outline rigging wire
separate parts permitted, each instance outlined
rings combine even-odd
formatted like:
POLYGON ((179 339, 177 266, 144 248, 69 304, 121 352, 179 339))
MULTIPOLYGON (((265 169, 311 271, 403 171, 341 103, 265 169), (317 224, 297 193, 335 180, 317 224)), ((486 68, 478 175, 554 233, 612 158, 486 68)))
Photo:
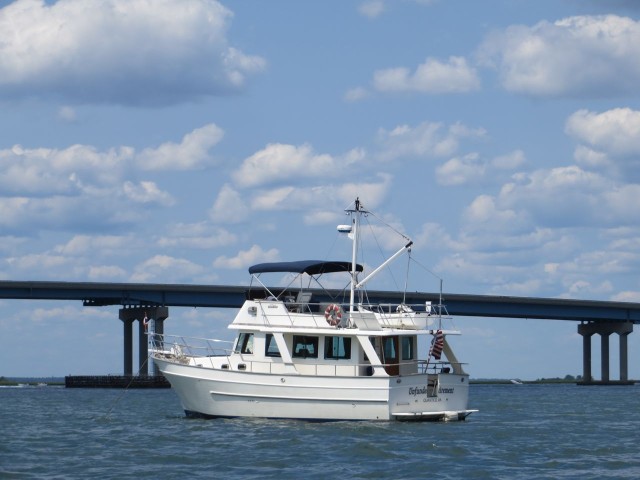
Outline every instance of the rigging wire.
POLYGON ((132 375, 130 380, 122 392, 111 405, 104 417, 104 419, 108 420, 112 412, 115 407, 125 395, 129 389, 135 378, 139 376, 141 371, 145 368, 148 362, 149 358, 151 358, 151 354, 148 354, 148 356, 140 367, 136 374, 137 375, 132 375))
MULTIPOLYGON (((385 254, 381 246, 372 224, 367 220, 367 225, 375 242, 381 257, 381 258, 385 259, 385 254)), ((396 289, 399 290, 398 282, 395 277, 391 268, 388 265, 386 268, 393 282, 396 289)), ((410 241, 410 239, 388 225, 384 224, 404 238, 410 241)), ((360 247, 359 250, 361 252, 364 250, 360 247)), ((373 217, 378 218, 374 214, 373 217)))
POLYGON ((430 274, 437 279, 442 283, 443 281, 443 279, 430 269, 414 258, 412 256, 411 258, 413 261, 414 262, 421 267, 430 274))
POLYGON ((407 257, 407 266, 406 270, 405 283, 403 292, 403 296, 402 303, 406 305, 406 297, 408 286, 409 276, 409 272, 411 260, 411 249, 409 249, 407 257))
POLYGON ((402 237, 407 241, 408 241, 412 240, 406 235, 401 232, 386 222, 380 217, 371 212, 367 212, 374 217, 381 223, 402 237))

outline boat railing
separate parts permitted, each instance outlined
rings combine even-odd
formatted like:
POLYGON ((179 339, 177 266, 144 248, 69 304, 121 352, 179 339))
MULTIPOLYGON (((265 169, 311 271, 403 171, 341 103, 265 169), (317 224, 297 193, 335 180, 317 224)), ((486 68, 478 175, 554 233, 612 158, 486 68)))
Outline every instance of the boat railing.
POLYGON ((289 301, 280 302, 273 299, 265 299, 263 300, 254 300, 255 310, 250 310, 254 307, 249 307, 249 314, 258 316, 263 323, 267 326, 276 327, 296 327, 319 328, 333 329, 336 327, 329 324, 327 320, 326 310, 329 305, 337 305, 340 309, 340 313, 336 318, 342 319, 341 325, 346 327, 346 320, 349 308, 345 304, 337 303, 332 304, 328 303, 289 301))
MULTIPOLYGON (((419 329, 427 329, 444 318, 449 318, 446 309, 443 305, 437 305, 435 309, 431 302, 427 302, 424 304, 407 304, 403 303, 399 304, 384 303, 374 304, 358 304, 358 312, 365 315, 369 314, 373 314, 376 320, 382 328, 419 329)), ((356 318, 356 326, 362 324, 366 327, 370 326, 370 322, 356 318)))
POLYGON ((432 325, 436 319, 442 319, 444 314, 448 317, 447 309, 442 305, 431 306, 427 301, 427 305, 391 304, 358 304, 356 309, 350 317, 348 304, 336 302, 332 303, 326 302, 301 302, 291 298, 283 302, 274 298, 256 299, 252 305, 248 307, 248 314, 257 318, 266 326, 277 327, 305 327, 310 328, 333 329, 337 327, 330 320, 337 322, 340 327, 355 326, 362 329, 378 330, 382 328, 396 328, 425 329, 432 325), (329 307, 338 307, 337 313, 332 315, 329 307))
MULTIPOLYGON (((149 338, 152 354, 157 356, 176 360, 182 363, 188 363, 189 357, 207 358, 224 357, 228 357, 233 353, 231 349, 218 346, 219 343, 233 343, 228 341, 195 337, 188 337, 150 333, 149 338)), ((212 362, 211 367, 215 365, 212 362)))
POLYGON ((418 363, 418 373, 423 374, 427 373, 432 374, 436 374, 457 373, 461 372, 463 364, 458 362, 439 361, 427 360, 419 360, 418 363))
MULTIPOLYGON (((179 363, 190 364, 205 368, 220 369, 227 369, 259 373, 278 374, 285 373, 287 366, 281 361, 271 358, 263 360, 255 359, 249 354, 234 355, 232 360, 232 350, 218 346, 219 343, 232 343, 227 341, 195 337, 186 337, 151 333, 149 337, 150 341, 150 353, 155 356, 179 363)), ((461 364, 444 361, 424 360, 403 361, 396 363, 373 364, 369 363, 324 363, 308 359, 293 358, 293 363, 297 371, 302 374, 320 376, 372 376, 376 367, 383 367, 388 373, 396 372, 403 376, 420 375, 428 374, 433 375, 452 373, 462 373, 461 364)))
POLYGON ((401 313, 412 313, 425 314, 429 316, 436 317, 441 316, 448 317, 449 315, 445 304, 434 304, 429 301, 423 304, 389 303, 363 304, 363 303, 357 305, 368 309, 382 315, 393 315, 401 313))

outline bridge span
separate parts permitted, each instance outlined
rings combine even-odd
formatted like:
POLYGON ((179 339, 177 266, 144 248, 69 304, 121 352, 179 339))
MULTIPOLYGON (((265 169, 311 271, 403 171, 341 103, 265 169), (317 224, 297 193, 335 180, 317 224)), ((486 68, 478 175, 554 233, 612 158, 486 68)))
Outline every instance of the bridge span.
MULTIPOLYGON (((574 321, 578 322, 578 332, 583 338, 583 384, 631 384, 628 375, 628 358, 627 337, 633 330, 633 325, 640 323, 640 303, 547 298, 479 295, 444 293, 442 298, 449 314, 454 316, 516 318, 574 321), (609 336, 615 333, 619 336, 620 379, 616 380, 609 379, 609 336), (601 345, 601 380, 593 380, 591 364, 591 337, 596 334, 600 335, 601 345)), ((239 308, 252 294, 248 286, 222 286, 208 285, 30 281, 0 281, 0 298, 20 300, 53 300, 82 301, 85 306, 122 305, 119 316, 124 326, 124 375, 131 375, 133 354, 132 335, 133 323, 137 320, 139 324, 139 364, 142 370, 148 354, 143 323, 145 315, 155 320, 157 333, 163 333, 164 323, 169 314, 168 307, 198 307, 239 308)), ((403 303, 412 304, 439 303, 440 294, 423 292, 402 293, 382 291, 367 291, 368 301, 395 304, 403 303)), ((316 301, 328 303, 344 296, 345 291, 310 289, 316 301)), ((274 288, 270 291, 281 292, 280 288, 274 288)))

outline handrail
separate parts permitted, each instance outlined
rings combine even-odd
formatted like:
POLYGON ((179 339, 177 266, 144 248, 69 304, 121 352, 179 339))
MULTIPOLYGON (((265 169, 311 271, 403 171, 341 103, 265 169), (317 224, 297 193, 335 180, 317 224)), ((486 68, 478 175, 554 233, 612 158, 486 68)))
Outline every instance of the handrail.
MULTIPOLYGON (((332 330, 336 327, 327 323, 325 315, 325 308, 331 304, 324 302, 294 302, 268 299, 254 299, 249 311, 254 316, 253 320, 236 319, 235 324, 255 324, 255 320, 268 327, 286 327, 303 326, 313 328, 332 330)), ((437 320, 450 317, 434 313, 423 305, 403 304, 398 305, 389 303, 381 304, 357 304, 358 309, 350 315, 347 304, 340 302, 335 302, 342 310, 342 321, 340 325, 344 327, 357 325, 359 317, 370 313, 374 314, 378 325, 383 328, 410 328, 425 329, 430 319, 437 320)), ((440 310, 446 311, 446 307, 440 310)))
MULTIPOLYGON (((212 344, 219 342, 232 343, 226 341, 211 339, 158 334, 151 333, 150 337, 152 345, 151 353, 179 363, 189 363, 191 359, 198 359, 198 366, 208 368, 222 368, 223 363, 214 361, 222 357, 226 359, 227 368, 237 370, 238 364, 245 364, 246 371, 264 371, 260 368, 253 369, 253 364, 262 365, 268 373, 282 373, 274 372, 274 368, 280 368, 285 364, 277 361, 273 361, 273 357, 267 357, 271 360, 256 360, 245 354, 235 354, 230 349, 218 348, 212 344)), ((391 367, 400 367, 408 365, 416 365, 416 372, 405 373, 401 376, 422 375, 426 374, 433 375, 458 371, 461 363, 442 361, 424 360, 422 359, 392 363, 373 364, 369 363, 326 363, 314 362, 315 359, 293 357, 294 364, 301 368, 312 367, 314 375, 331 375, 327 371, 333 369, 333 375, 338 376, 338 369, 344 367, 350 367, 356 375, 360 368, 391 367)))

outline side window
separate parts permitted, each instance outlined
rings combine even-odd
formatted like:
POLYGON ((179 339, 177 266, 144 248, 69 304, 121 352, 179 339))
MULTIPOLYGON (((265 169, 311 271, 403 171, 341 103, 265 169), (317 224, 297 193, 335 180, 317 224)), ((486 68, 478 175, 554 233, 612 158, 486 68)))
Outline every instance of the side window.
POLYGON ((385 358, 392 360, 397 360, 397 348, 396 343, 397 337, 385 337, 383 340, 383 353, 385 358))
POLYGON ((411 336, 407 337, 402 337, 402 360, 411 360, 415 359, 414 350, 414 341, 415 337, 411 336))
POLYGON ((234 351, 236 353, 249 354, 253 354, 253 341, 254 333, 240 333, 238 337, 234 351))
POLYGON ((295 358, 318 358, 318 337, 308 336, 293 336, 293 352, 292 356, 295 358))
POLYGON ((351 359, 351 338, 347 338, 340 336, 327 336, 325 339, 325 359, 351 359))
POLYGON ((276 341, 273 334, 266 334, 265 351, 265 356, 274 357, 281 357, 276 341))

